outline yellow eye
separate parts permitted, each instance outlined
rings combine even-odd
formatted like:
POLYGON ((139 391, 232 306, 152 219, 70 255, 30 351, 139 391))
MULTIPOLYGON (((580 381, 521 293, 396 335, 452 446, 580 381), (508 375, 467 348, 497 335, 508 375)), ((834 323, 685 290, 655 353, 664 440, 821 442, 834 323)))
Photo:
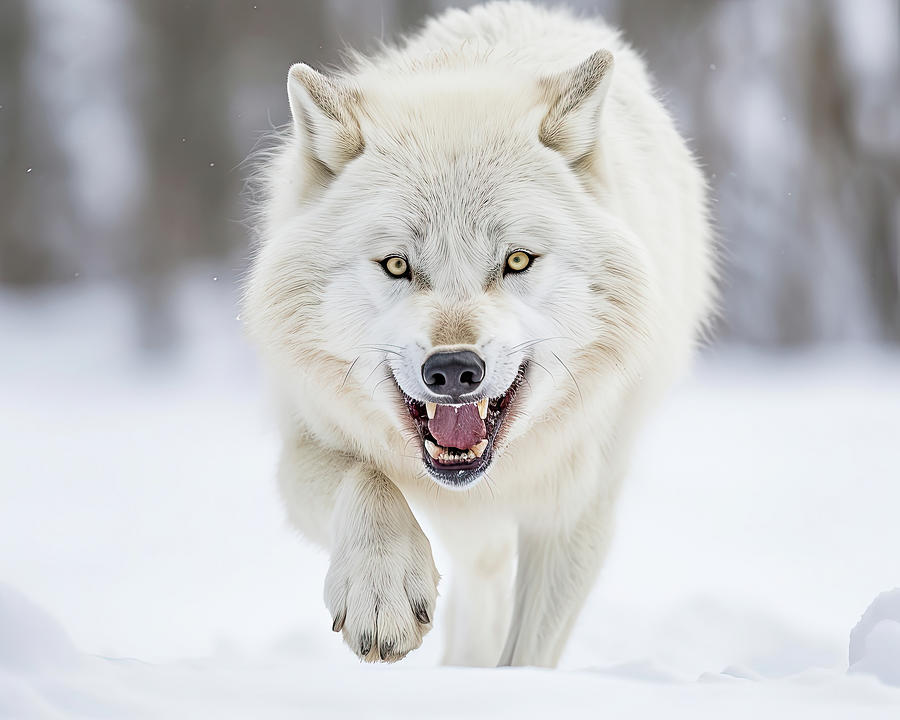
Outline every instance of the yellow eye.
POLYGON ((407 277, 409 274, 409 267, 407 262, 403 257, 397 256, 389 256, 382 261, 381 264, 390 275, 397 278, 407 277))
POLYGON ((517 251, 512 253, 507 257, 506 264, 506 271, 516 273, 521 272, 527 268, 528 268, 532 260, 532 256, 528 253, 524 251, 517 251))

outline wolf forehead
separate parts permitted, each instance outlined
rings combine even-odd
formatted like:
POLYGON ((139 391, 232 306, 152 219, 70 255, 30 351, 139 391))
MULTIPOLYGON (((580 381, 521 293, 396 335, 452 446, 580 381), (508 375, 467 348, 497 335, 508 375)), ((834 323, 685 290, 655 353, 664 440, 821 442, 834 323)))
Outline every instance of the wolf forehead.
POLYGON ((512 110, 514 94, 507 103, 502 96, 476 93, 460 98, 433 84, 420 95, 414 90, 405 90, 401 98, 376 96, 373 106, 366 103, 359 110, 361 135, 363 139, 362 164, 370 174, 366 177, 388 202, 387 207, 402 206, 406 214, 403 219, 414 237, 429 238, 437 231, 450 228, 467 233, 475 232, 486 240, 499 240, 511 230, 511 220, 519 216, 522 202, 553 179, 548 175, 546 149, 537 141, 541 113, 532 112, 534 107, 519 100, 521 108, 512 110))
POLYGON ((472 77, 448 72, 386 84, 364 78, 354 81, 356 90, 356 114, 364 144, 394 152, 405 148, 434 155, 435 159, 445 160, 477 144, 488 157, 520 149, 537 137, 541 120, 547 111, 545 94, 534 78, 504 78, 492 72, 472 77))
POLYGON ((399 237, 425 263, 450 259, 459 263, 469 261, 480 267, 497 267, 506 251, 520 247, 545 253, 567 223, 561 198, 571 206, 570 188, 578 183, 563 158, 540 142, 540 124, 547 111, 536 94, 527 97, 492 85, 462 90, 457 94, 437 83, 392 94, 389 100, 376 94, 373 108, 359 110, 364 149, 356 160, 360 180, 368 185, 362 192, 370 196, 380 211, 369 215, 384 218, 384 237, 399 237))

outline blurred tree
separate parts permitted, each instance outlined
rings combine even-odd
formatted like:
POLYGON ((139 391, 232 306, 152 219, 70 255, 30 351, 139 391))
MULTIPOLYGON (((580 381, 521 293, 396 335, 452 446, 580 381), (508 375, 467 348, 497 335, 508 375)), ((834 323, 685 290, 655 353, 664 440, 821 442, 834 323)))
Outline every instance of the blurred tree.
POLYGON ((140 294, 142 344, 153 349, 173 340, 173 326, 168 309, 168 282, 173 271, 188 259, 224 253, 229 248, 229 198, 235 194, 227 172, 235 165, 235 152, 227 137, 227 89, 229 80, 222 57, 230 50, 220 32, 229 15, 212 3, 136 3, 141 22, 145 58, 139 114, 143 128, 149 182, 136 232, 137 251, 130 269, 140 294))
MULTIPOLYGON (((227 256, 246 243, 240 203, 241 172, 238 168, 251 145, 236 143, 231 129, 240 110, 234 101, 242 91, 235 81, 234 58, 239 57, 257 65, 263 64, 241 51, 256 29, 262 37, 279 38, 268 47, 284 49, 291 33, 298 46, 298 55, 305 48, 315 47, 321 35, 323 12, 321 4, 265 0, 229 6, 227 13, 217 2, 136 2, 135 7, 142 24, 146 56, 139 116, 142 122, 148 161, 149 188, 136 233, 138 248, 130 271, 139 289, 142 344, 159 348, 171 343, 176 335, 169 308, 171 273, 190 260, 227 256)), ((268 83, 286 75, 287 61, 275 72, 265 74, 268 83)))
POLYGON ((68 199, 57 194, 64 171, 57 151, 57 137, 46 124, 39 101, 30 85, 30 53, 34 40, 32 21, 26 0, 5 0, 0 5, 0 284, 29 285, 59 280, 65 271, 63 258, 54 245, 51 229, 53 220, 63 217, 68 199))

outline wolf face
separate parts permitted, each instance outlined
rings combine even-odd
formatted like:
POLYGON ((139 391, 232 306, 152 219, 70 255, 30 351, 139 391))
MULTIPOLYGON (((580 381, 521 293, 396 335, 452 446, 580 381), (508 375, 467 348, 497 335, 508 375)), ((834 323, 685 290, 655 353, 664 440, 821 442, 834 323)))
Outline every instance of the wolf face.
POLYGON ((306 404, 316 405, 328 430, 378 463, 382 448, 359 438, 380 435, 383 448, 404 437, 404 457, 444 486, 462 488, 477 482, 518 438, 530 432, 540 435, 547 419, 573 411, 603 389, 603 378, 632 372, 646 336, 651 267, 642 248, 603 202, 602 107, 612 65, 611 55, 600 52, 566 74, 548 78, 461 75, 449 70, 432 75, 427 86, 414 79, 391 84, 362 70, 352 80, 329 80, 302 64, 291 69, 288 86, 295 123, 293 133, 271 170, 268 225, 248 290, 247 311, 252 328, 286 376, 306 377, 306 404))

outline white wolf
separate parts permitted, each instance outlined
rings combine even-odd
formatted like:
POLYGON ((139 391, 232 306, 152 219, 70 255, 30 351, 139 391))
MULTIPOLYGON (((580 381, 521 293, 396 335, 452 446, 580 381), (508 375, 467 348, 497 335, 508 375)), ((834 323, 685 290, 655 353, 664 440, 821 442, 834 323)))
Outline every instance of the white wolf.
POLYGON ((364 660, 397 660, 419 646, 438 612, 448 631, 445 661, 462 665, 555 665, 601 563, 613 529, 613 509, 636 428, 646 409, 688 359, 713 304, 713 250, 702 174, 653 90, 642 62, 616 31, 603 24, 521 2, 500 2, 441 15, 398 47, 385 49, 375 58, 353 57, 348 71, 327 77, 300 63, 291 67, 287 84, 294 127, 266 166, 267 193, 261 221, 261 239, 245 297, 245 318, 269 370, 281 409, 283 451, 278 475, 289 518, 308 537, 324 544, 331 553, 324 595, 335 629, 364 660), (429 542, 409 506, 424 514, 452 557, 454 582, 444 608, 436 609, 438 579, 429 542))

